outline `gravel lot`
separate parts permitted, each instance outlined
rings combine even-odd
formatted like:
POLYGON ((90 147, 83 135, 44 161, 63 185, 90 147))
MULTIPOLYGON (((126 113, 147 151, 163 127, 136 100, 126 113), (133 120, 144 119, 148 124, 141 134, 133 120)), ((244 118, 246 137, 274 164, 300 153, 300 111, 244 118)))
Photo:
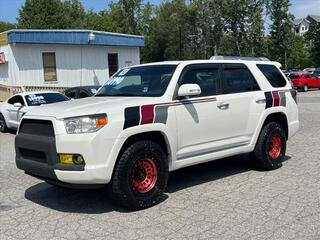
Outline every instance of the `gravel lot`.
POLYGON ((206 164, 177 171, 171 174, 165 200, 156 207, 137 212, 128 212, 113 205, 103 190, 73 190, 56 188, 24 174, 16 169, 14 161, 14 133, 0 134, 0 239, 149 239, 320 239, 320 137, 320 112, 320 93, 312 93, 312 100, 308 99, 309 94, 301 93, 300 109, 301 131, 288 142, 287 159, 281 169, 270 172, 262 172, 252 169, 248 162, 248 156, 244 155, 221 160, 206 164))

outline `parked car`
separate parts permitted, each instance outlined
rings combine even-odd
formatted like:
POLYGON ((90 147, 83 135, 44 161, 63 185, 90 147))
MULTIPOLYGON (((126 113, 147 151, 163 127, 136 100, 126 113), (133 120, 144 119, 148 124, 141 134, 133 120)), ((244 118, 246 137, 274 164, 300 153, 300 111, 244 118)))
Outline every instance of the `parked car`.
POLYGON ((24 115, 15 142, 17 167, 26 173, 52 184, 66 187, 83 185, 102 186, 109 183, 109 190, 116 203, 131 209, 143 209, 154 205, 160 201, 167 184, 169 172, 177 169, 243 153, 251 153, 252 160, 260 169, 269 170, 280 168, 285 157, 287 140, 296 133, 299 127, 298 112, 296 101, 296 92, 279 69, 280 63, 250 58, 230 58, 219 57, 221 59, 166 62, 127 67, 119 71, 101 87, 97 94, 93 97, 56 104, 33 110, 24 115))
POLYGON ((290 78, 294 88, 299 89, 301 89, 306 92, 311 88, 320 88, 320 77, 317 76, 317 75, 309 73, 295 73, 290 75, 290 78))
POLYGON ((76 99, 90 97, 97 93, 98 89, 102 86, 78 86, 80 87, 75 87, 65 90, 64 94, 68 97, 72 99, 76 99))
POLYGON ((317 68, 314 72, 314 74, 318 77, 320 77, 320 68, 317 68))
POLYGON ((303 69, 304 72, 315 73, 313 72, 317 69, 315 68, 307 68, 303 69))
POLYGON ((23 115, 32 109, 37 107, 43 105, 70 100, 66 96, 58 92, 45 91, 41 92, 25 92, 17 94, 13 96, 6 101, 0 104, 0 132, 6 131, 10 128, 11 129, 17 129, 19 125, 21 119, 23 115))

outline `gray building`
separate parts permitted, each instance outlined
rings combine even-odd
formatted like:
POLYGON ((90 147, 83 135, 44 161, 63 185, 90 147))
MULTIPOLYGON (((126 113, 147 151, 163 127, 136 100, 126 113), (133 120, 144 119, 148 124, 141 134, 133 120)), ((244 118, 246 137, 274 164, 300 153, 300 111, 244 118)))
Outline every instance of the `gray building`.
POLYGON ((315 25, 319 23, 320 23, 320 16, 313 15, 309 15, 305 18, 303 18, 295 19, 293 22, 295 35, 296 34, 300 36, 303 36, 309 31, 310 27, 315 25))
POLYGON ((120 68, 125 66, 139 64, 140 62, 140 47, 144 46, 144 38, 141 36, 95 31, 89 30, 11 30, 0 34, 0 85, 13 87, 20 86, 26 87, 59 88, 63 88, 84 85, 95 85, 102 84, 114 73, 120 68))

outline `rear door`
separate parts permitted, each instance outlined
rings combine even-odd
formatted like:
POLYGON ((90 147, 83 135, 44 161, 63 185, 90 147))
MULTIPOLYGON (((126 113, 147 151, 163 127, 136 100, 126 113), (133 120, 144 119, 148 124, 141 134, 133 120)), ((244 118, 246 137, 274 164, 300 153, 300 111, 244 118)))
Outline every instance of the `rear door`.
POLYGON ((250 71, 245 64, 223 64, 222 67, 222 80, 221 78, 222 93, 218 98, 217 107, 219 111, 219 116, 224 120, 220 124, 223 126, 224 136, 219 143, 232 147, 236 147, 249 144, 252 138, 258 122, 259 118, 264 110, 265 109, 264 94, 260 89, 256 81, 250 71))

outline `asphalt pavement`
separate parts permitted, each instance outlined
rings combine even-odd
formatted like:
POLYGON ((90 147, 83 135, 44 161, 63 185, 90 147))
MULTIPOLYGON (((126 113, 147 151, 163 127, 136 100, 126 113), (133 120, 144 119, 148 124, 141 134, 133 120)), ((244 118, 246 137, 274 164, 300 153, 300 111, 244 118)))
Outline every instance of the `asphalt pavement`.
POLYGON ((301 129, 288 143, 287 156, 282 168, 271 172, 256 171, 249 163, 247 154, 184 169, 171 173, 165 199, 157 206, 139 212, 129 212, 114 205, 104 190, 75 190, 58 188, 26 175, 16 168, 14 160, 14 133, 0 134, 0 240, 15 239, 102 239, 240 239, 320 239, 320 92, 309 93, 299 93, 299 102, 301 129))

